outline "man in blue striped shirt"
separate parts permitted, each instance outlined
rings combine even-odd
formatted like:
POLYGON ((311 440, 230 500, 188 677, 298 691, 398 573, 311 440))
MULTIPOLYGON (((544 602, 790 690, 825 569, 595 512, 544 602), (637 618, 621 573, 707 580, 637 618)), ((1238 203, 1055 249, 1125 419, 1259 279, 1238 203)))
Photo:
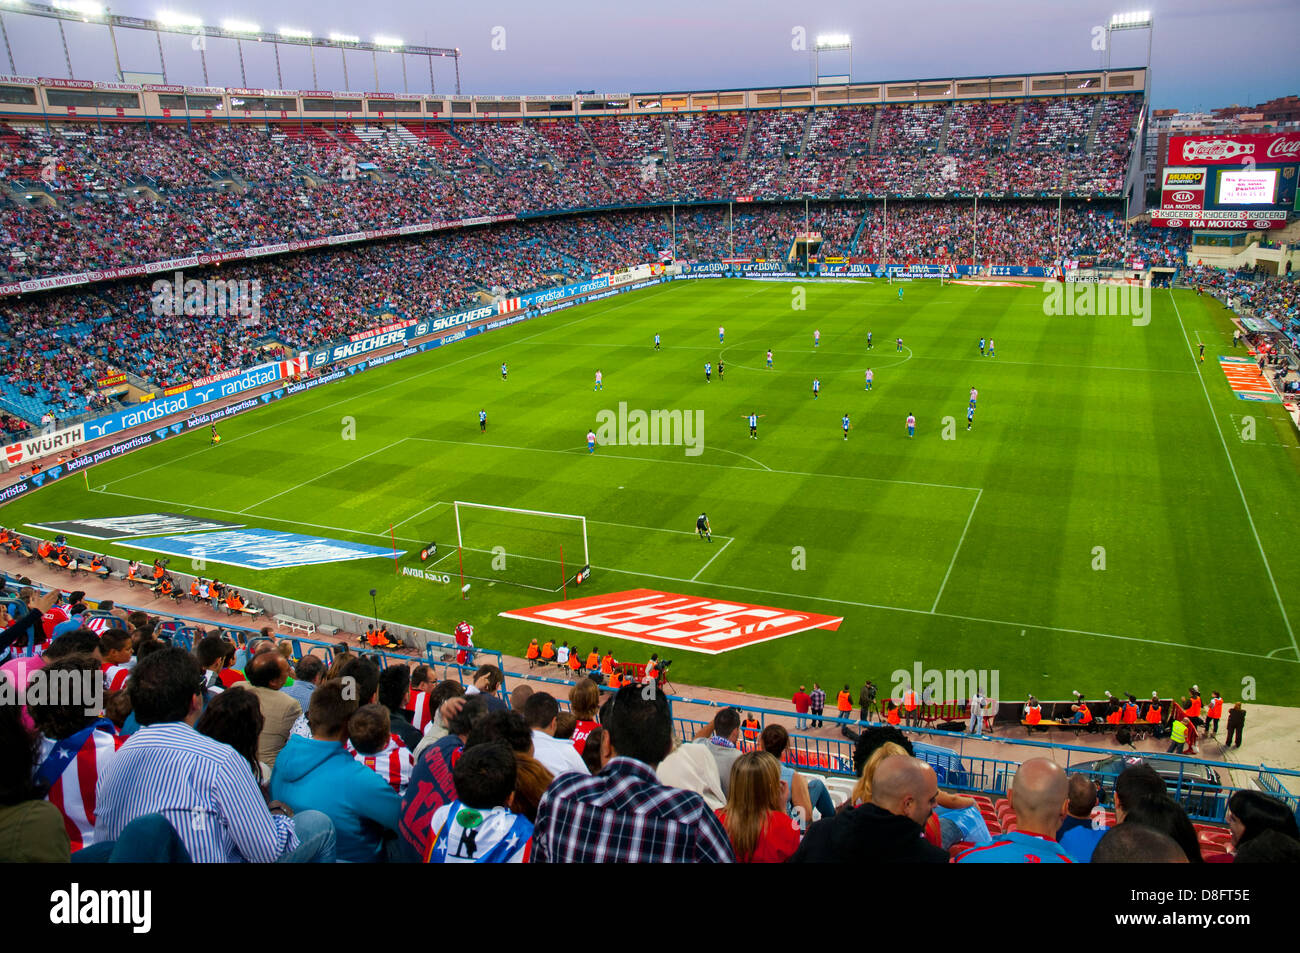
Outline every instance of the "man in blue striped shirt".
POLYGON ((151 654, 137 665, 126 686, 140 728, 121 748, 109 767, 100 775, 97 795, 96 842, 114 842, 129 822, 146 814, 160 814, 172 824, 194 862, 334 861, 336 853, 333 823, 319 811, 305 811, 295 817, 282 805, 267 806, 246 761, 229 746, 200 735, 192 727, 202 709, 202 673, 197 661, 181 648, 169 648, 151 654))

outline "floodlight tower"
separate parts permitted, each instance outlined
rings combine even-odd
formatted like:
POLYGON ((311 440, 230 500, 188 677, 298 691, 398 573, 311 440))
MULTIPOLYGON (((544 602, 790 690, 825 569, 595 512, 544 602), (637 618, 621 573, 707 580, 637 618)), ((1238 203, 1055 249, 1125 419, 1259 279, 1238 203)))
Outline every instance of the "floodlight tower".
POLYGON ((814 61, 817 85, 841 83, 847 84, 851 82, 852 66, 852 40, 848 34, 823 34, 816 37, 814 48, 814 61), (837 53, 846 51, 848 55, 848 71, 841 74, 823 74, 821 64, 821 58, 824 53, 837 53))

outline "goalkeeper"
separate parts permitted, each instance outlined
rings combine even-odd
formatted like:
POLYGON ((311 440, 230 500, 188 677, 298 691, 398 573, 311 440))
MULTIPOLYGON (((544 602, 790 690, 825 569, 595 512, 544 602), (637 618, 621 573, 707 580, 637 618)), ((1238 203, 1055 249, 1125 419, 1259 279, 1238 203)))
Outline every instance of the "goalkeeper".
POLYGON ((711 533, 711 529, 706 513, 701 513, 696 522, 697 533, 701 539, 707 539, 710 543, 712 542, 711 533))

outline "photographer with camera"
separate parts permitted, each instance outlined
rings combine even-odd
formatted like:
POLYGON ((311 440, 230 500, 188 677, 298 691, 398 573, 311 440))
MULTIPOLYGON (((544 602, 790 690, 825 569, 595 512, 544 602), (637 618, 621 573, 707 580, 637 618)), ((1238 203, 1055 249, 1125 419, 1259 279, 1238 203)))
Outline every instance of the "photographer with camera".
POLYGON ((867 680, 861 689, 859 695, 860 721, 864 723, 869 721, 869 712, 876 709, 877 688, 872 681, 867 680))

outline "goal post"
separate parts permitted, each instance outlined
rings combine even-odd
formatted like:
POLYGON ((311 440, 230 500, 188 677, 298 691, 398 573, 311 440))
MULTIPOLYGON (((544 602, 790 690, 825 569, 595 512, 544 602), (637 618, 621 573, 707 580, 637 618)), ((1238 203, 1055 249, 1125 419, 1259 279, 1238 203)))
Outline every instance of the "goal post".
POLYGON ((453 502, 456 536, 466 578, 516 585, 547 591, 562 591, 567 583, 585 575, 590 565, 586 516, 458 500, 453 502))

